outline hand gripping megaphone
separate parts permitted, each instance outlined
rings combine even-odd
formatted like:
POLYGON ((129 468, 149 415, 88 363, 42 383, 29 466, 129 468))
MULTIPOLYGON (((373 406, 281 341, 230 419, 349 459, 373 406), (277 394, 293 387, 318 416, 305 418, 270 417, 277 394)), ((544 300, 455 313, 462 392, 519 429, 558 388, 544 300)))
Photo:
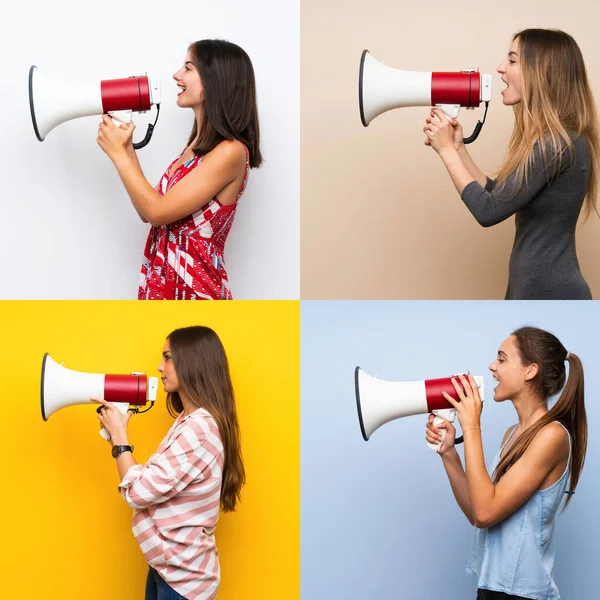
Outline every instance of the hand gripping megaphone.
MULTIPOLYGON (((392 382, 379 379, 368 374, 356 366, 355 373, 355 388, 358 413, 361 430, 364 440, 368 441, 373 432, 389 421, 411 415, 432 413, 436 416, 434 420, 434 425, 438 425, 445 420, 453 422, 456 415, 456 409, 442 396, 443 391, 459 402, 450 377, 435 379, 406 382, 392 382)), ((482 399, 484 395, 484 381, 482 376, 474 376, 482 399)), ((442 428, 442 442, 427 445, 438 453, 447 432, 442 428)))
POLYGON ((144 75, 118 79, 86 82, 78 81, 64 81, 45 75, 34 64, 29 70, 29 98, 31 118, 36 137, 41 142, 51 130, 63 122, 80 117, 107 114, 111 116, 117 125, 130 122, 132 112, 147 112, 154 104, 157 108, 157 115, 154 124, 149 124, 145 138, 141 142, 132 144, 135 149, 140 149, 149 143, 158 118, 161 99, 160 79, 144 75))
POLYGON ((484 101, 485 109, 483 120, 478 122, 472 135, 464 139, 465 144, 473 142, 478 136, 485 121, 488 105, 491 98, 492 75, 482 74, 475 70, 466 70, 458 72, 417 72, 395 69, 385 65, 373 57, 368 50, 364 50, 361 56, 359 76, 359 105, 362 124, 367 127, 373 119, 384 112, 396 108, 422 106, 437 106, 451 119, 457 118, 460 108, 473 109, 484 101))
MULTIPOLYGON (((56 362, 46 353, 43 358, 41 376, 41 411, 44 422, 55 412, 65 407, 80 404, 95 404, 90 398, 102 398, 114 405, 124 414, 133 406, 134 413, 140 412, 138 407, 151 402, 149 409, 153 406, 156 396, 158 385, 158 377, 148 377, 142 373, 133 373, 126 375, 95 374, 75 371, 66 368, 56 362)), ((99 432, 105 440, 111 439, 108 433, 103 427, 99 432)))

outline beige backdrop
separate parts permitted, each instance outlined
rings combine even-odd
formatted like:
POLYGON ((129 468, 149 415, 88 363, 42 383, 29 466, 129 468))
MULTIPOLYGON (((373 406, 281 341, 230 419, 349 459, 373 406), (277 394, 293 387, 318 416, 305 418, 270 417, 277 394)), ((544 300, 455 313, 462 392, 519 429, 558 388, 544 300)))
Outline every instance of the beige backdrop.
MULTIPOLYGON (((479 226, 461 200, 436 152, 423 144, 423 126, 429 110, 425 107, 398 109, 379 116, 366 129, 361 124, 358 105, 358 76, 361 51, 365 48, 389 66, 412 71, 454 71, 474 67, 493 75, 492 96, 485 127, 468 150, 481 169, 492 175, 501 164, 514 121, 512 108, 503 106, 500 93, 504 87, 495 69, 505 56, 514 32, 529 27, 560 28, 574 36, 581 48, 596 99, 600 101, 600 48, 597 37, 600 6, 585 0, 539 2, 508 0, 493 3, 428 1, 418 3, 387 0, 301 0, 301 298, 306 299, 503 299, 508 278, 508 262, 514 234, 514 217, 490 229, 479 226)), ((577 245, 581 268, 595 299, 600 296, 600 218, 594 215, 578 228, 577 245)), ((459 118, 468 136, 483 113, 483 107, 470 112, 462 109, 459 118)))

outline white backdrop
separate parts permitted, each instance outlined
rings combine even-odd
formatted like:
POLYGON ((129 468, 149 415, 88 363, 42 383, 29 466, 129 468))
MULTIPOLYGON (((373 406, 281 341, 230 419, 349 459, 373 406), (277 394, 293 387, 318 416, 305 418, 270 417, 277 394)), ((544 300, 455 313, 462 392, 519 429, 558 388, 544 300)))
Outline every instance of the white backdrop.
MULTIPOLYGON (((176 107, 176 86, 171 75, 180 68, 190 43, 203 38, 224 38, 245 48, 253 63, 257 82, 263 167, 252 170, 226 248, 225 258, 234 299, 297 299, 299 293, 299 1, 279 3, 274 0, 224 0, 174 4, 172 10, 158 0, 109 0, 95 7, 73 0, 37 1, 12 4, 11 15, 0 24, 2 134, 0 138, 0 161, 3 185, 1 205, 2 237, 0 299, 136 299, 138 276, 148 226, 140 221, 112 164, 95 142, 99 117, 88 117, 67 122, 50 132, 42 144, 36 139, 31 122, 28 98, 28 72, 32 63, 49 75, 71 79, 113 79, 144 72, 162 79, 161 114, 151 143, 137 153, 147 179, 154 186, 167 166, 184 147, 193 123, 193 111, 176 107)), ((134 140, 139 142, 155 116, 155 108, 149 114, 133 116, 137 127, 134 140)))

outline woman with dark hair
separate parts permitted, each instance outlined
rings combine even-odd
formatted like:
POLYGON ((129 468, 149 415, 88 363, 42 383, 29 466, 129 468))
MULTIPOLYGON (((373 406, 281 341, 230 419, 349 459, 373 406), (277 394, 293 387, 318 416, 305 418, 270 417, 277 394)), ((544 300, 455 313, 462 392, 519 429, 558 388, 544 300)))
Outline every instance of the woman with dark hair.
POLYGON ((502 91, 503 104, 514 107, 515 122, 505 159, 495 180, 489 179, 474 163, 464 145, 462 128, 457 120, 449 120, 437 107, 432 110, 424 128, 426 145, 431 145, 441 158, 462 200, 478 222, 485 227, 496 225, 516 213, 516 231, 509 267, 509 279, 505 299, 591 299, 591 291, 580 270, 576 252, 575 233, 578 218, 585 200, 585 216, 596 210, 600 143, 596 108, 581 51, 573 38, 560 30, 527 29, 515 34, 506 59, 496 68, 507 87, 502 91))
POLYGON ((471 524, 476 526, 476 536, 466 572, 478 576, 478 600, 524 599, 551 600, 561 598, 553 577, 555 554, 553 540, 554 520, 566 493, 565 509, 575 491, 585 459, 587 443, 587 423, 584 402, 584 377, 580 359, 566 349, 553 334, 534 327, 524 327, 517 330, 502 343, 495 360, 489 367, 498 385, 494 390, 494 400, 498 402, 510 400, 517 412, 518 424, 508 429, 493 463, 490 478, 485 466, 480 423, 481 401, 477 385, 471 376, 453 382, 460 402, 445 394, 446 399, 456 408, 464 437, 465 469, 454 446, 456 429, 448 421, 435 428, 431 414, 427 423, 426 440, 437 444, 441 439, 440 428, 448 432, 439 451, 457 503, 471 524), (548 408, 548 399, 561 392, 553 408, 548 408), (566 362, 570 365, 567 379, 566 362))
POLYGON ((127 503, 134 509, 133 532, 150 567, 147 579, 145 600, 211 600, 217 597, 220 579, 218 553, 214 536, 220 505, 225 512, 235 510, 245 478, 240 442, 240 435, 227 357, 218 335, 210 328, 197 326, 177 329, 168 336, 163 349, 163 359, 158 368, 167 396, 167 406, 170 413, 177 418, 156 451, 145 464, 138 464, 133 457, 127 431, 131 410, 125 415, 103 399, 98 418, 109 434, 121 481, 119 491, 127 503))
POLYGON ((141 272, 138 299, 232 299, 224 258, 225 242, 232 225, 239 200, 246 186, 249 168, 259 167, 262 163, 254 73, 251 61, 245 51, 235 44, 221 40, 201 40, 190 45, 183 66, 173 76, 180 90, 177 99, 177 106, 193 109, 195 116, 194 124, 185 149, 169 166, 154 189, 144 177, 132 143, 134 124, 116 126, 105 114, 98 133, 98 143, 113 162, 140 218, 152 225, 146 244, 141 272))

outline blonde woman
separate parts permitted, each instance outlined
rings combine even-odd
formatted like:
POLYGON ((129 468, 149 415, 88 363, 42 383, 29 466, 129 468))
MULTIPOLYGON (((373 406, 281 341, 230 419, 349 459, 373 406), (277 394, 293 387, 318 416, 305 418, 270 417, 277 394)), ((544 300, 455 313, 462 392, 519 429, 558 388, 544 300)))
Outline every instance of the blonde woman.
POLYGON ((576 252, 575 231, 578 218, 585 201, 585 216, 597 211, 599 136, 596 110, 580 48, 571 36, 559 30, 527 29, 515 34, 506 59, 496 68, 506 86, 502 92, 503 104, 514 107, 515 123, 504 162, 494 180, 489 179, 474 163, 464 146, 462 126, 455 120, 449 120, 439 109, 433 108, 424 128, 426 145, 431 145, 443 161, 461 198, 478 222, 485 227, 497 224, 516 213, 516 231, 509 267, 509 280, 505 299, 591 299, 591 291, 580 270, 576 252))

